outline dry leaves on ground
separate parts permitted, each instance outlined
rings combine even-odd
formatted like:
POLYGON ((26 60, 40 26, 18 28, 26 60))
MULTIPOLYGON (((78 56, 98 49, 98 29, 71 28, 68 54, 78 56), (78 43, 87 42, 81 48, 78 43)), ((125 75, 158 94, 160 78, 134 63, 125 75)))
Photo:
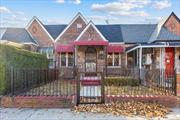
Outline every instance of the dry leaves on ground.
POLYGON ((133 116, 137 116, 154 117, 165 117, 170 111, 170 109, 162 105, 154 103, 147 103, 131 101, 126 101, 128 102, 120 102, 104 104, 100 104, 84 105, 75 106, 74 108, 74 112, 78 113, 81 112, 85 112, 102 113, 109 113, 115 115, 133 116))

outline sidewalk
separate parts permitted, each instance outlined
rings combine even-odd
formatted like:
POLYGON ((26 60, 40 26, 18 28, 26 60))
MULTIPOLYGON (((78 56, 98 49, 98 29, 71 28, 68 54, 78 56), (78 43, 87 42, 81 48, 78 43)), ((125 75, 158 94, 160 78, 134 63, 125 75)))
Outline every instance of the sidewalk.
MULTIPOLYGON (((133 117, 116 116, 104 114, 85 113, 80 113, 78 114, 73 112, 69 109, 38 109, 20 108, 0 108, 0 120, 143 120, 147 118, 137 117, 133 117)), ((163 118, 161 119, 168 120, 180 120, 180 108, 173 108, 171 113, 167 115, 167 118, 163 118)), ((154 119, 159 120, 158 118, 154 118, 154 119)))

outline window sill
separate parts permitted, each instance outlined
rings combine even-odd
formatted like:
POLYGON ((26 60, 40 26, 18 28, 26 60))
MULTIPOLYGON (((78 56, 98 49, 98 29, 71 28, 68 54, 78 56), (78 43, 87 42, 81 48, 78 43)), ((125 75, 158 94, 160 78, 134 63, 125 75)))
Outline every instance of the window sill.
POLYGON ((121 66, 107 66, 107 68, 121 68, 121 66))

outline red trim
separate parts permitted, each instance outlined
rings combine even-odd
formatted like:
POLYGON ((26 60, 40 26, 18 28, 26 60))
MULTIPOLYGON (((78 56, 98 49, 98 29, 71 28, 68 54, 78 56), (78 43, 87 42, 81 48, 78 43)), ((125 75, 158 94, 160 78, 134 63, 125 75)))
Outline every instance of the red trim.
POLYGON ((41 100, 46 99, 54 99, 52 98, 56 99, 58 98, 59 99, 73 99, 74 95, 70 96, 64 96, 66 95, 62 96, 17 96, 14 98, 21 99, 43 99, 41 100))
POLYGON ((99 80, 81 80, 82 85, 87 86, 96 86, 101 85, 101 81, 99 80))
POLYGON ((74 52, 74 46, 72 45, 56 45, 55 47, 55 51, 58 52, 74 52))
POLYGON ((107 49, 108 53, 116 52, 120 53, 118 52, 124 52, 124 50, 125 50, 123 46, 117 45, 111 45, 107 46, 107 49))
POLYGON ((90 41, 86 40, 82 40, 80 41, 76 41, 75 40, 74 45, 89 46, 98 45, 96 46, 100 45, 104 45, 104 46, 108 45, 108 41, 96 40, 92 40, 90 41))

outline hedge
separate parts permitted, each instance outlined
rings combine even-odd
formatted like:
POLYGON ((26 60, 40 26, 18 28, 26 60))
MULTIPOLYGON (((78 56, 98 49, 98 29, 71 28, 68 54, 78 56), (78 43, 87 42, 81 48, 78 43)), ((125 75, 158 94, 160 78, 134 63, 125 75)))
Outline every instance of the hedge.
POLYGON ((4 94, 6 91, 8 85, 6 79, 6 71, 10 69, 11 67, 16 68, 30 68, 34 69, 37 68, 41 68, 43 69, 48 68, 48 61, 45 55, 39 54, 41 53, 36 53, 28 51, 23 49, 8 45, 0 44, 0 94, 4 94))
POLYGON ((139 80, 131 77, 106 77, 104 81, 104 85, 107 86, 138 86, 139 84, 139 80))

